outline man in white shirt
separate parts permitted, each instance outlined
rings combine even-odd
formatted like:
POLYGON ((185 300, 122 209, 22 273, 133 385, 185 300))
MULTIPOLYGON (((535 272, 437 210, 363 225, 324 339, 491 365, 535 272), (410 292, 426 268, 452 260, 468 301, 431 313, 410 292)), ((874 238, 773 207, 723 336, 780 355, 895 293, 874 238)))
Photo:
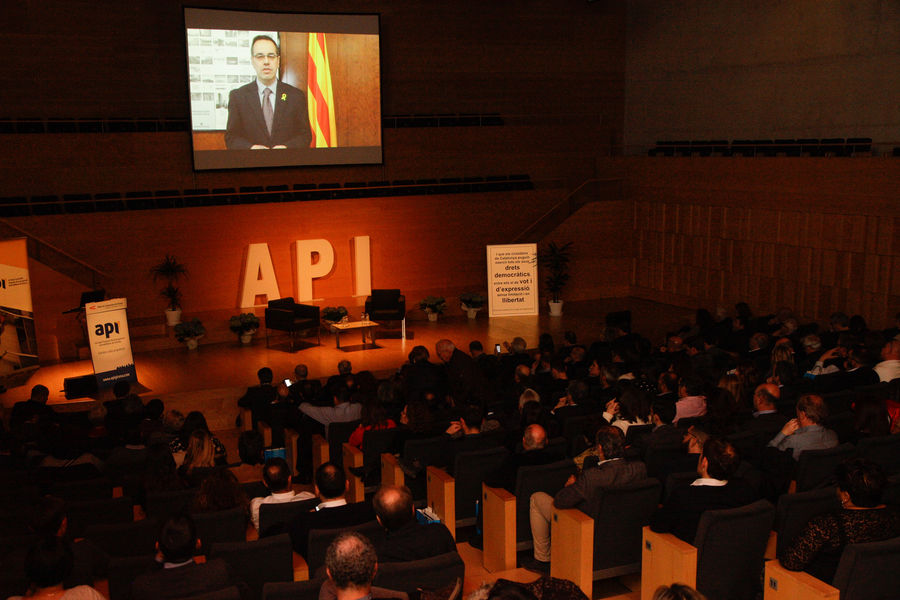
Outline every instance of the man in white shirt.
POLYGON ((876 364, 873 368, 878 375, 880 382, 887 382, 900 377, 900 341, 896 340, 891 340, 886 343, 881 351, 881 355, 882 361, 876 364))
POLYGON ((270 496, 253 498, 250 503, 250 516, 254 527, 259 531, 259 514, 261 505, 300 501, 315 498, 314 494, 306 492, 295 493, 292 488, 292 480, 287 462, 283 458, 277 457, 267 460, 263 469, 263 480, 270 493, 270 496))

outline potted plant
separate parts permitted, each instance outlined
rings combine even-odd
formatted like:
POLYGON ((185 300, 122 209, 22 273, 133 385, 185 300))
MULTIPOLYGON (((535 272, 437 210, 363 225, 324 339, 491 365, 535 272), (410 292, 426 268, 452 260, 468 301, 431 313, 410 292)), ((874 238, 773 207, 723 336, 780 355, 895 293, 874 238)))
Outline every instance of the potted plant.
POLYGON ((243 313, 231 317, 229 321, 229 329, 233 332, 238 335, 242 344, 249 344, 252 340, 253 335, 258 331, 259 325, 259 318, 253 313, 243 313))
POLYGON ((428 296, 419 302, 419 307, 427 314, 429 321, 437 321, 439 314, 442 314, 446 307, 446 302, 444 297, 428 296))
POLYGON ((321 320, 331 323, 338 323, 345 320, 349 320, 348 311, 344 306, 333 307, 329 306, 323 308, 321 311, 321 320))
POLYGON ((460 295, 460 304, 462 309, 466 311, 469 319, 475 319, 479 310, 483 307, 486 301, 485 297, 477 293, 471 292, 467 292, 460 295))
POLYGON ((187 269, 175 256, 167 253, 162 261, 151 268, 151 274, 155 285, 161 279, 166 282, 166 286, 160 291, 160 295, 167 300, 168 306, 165 312, 167 325, 174 326, 180 322, 181 314, 181 303, 182 295, 180 290, 176 285, 180 279, 187 276, 187 269))
POLYGON ((189 350, 193 350, 198 347, 199 339, 205 335, 206 330, 202 323, 197 317, 190 321, 178 323, 174 328, 175 337, 180 342, 185 342, 189 350))
POLYGON ((545 281, 547 289, 551 296, 549 302, 551 316, 561 316, 563 302, 560 297, 560 293, 566 285, 570 277, 568 270, 572 255, 572 241, 562 245, 558 245, 554 242, 550 242, 544 250, 540 252, 538 257, 540 265, 547 268, 549 272, 545 281))

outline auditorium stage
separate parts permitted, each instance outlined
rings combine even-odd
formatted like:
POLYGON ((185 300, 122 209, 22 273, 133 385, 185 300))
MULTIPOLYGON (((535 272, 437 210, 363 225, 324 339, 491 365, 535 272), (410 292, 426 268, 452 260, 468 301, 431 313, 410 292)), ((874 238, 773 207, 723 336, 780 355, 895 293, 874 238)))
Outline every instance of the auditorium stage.
MULTIPOLYGON (((190 352, 185 346, 134 354, 135 364, 143 399, 162 398, 168 408, 199 409, 207 413, 212 429, 233 427, 234 403, 246 387, 256 383, 256 370, 267 365, 275 372, 276 380, 292 376, 293 367, 299 363, 307 364, 310 378, 325 378, 335 373, 337 363, 344 359, 350 360, 355 371, 366 369, 381 377, 388 375, 406 361, 409 352, 415 345, 424 345, 431 353, 433 362, 438 360, 434 351, 435 342, 443 338, 451 339, 460 349, 467 351, 470 340, 480 340, 488 353, 497 344, 521 335, 531 347, 536 347, 539 334, 550 332, 559 345, 566 330, 575 331, 579 341, 591 342, 601 334, 607 312, 631 309, 633 314, 633 330, 647 336, 655 343, 661 342, 665 332, 691 319, 693 310, 632 298, 608 298, 566 303, 563 316, 504 317, 489 319, 484 309, 474 321, 452 309, 437 322, 407 319, 407 329, 414 333, 414 339, 377 339, 378 348, 346 352, 336 348, 334 334, 322 331, 321 345, 305 346, 292 353, 288 351, 286 336, 272 337, 272 348, 266 348, 264 331, 260 331, 250 345, 242 345, 237 342, 204 344, 202 340, 199 349, 190 352), (220 408, 228 412, 219 416, 220 408)), ((50 389, 50 402, 56 410, 78 410, 87 408, 92 399, 66 400, 63 391, 63 379, 92 373, 91 361, 81 361, 43 366, 22 386, 10 389, 2 395, 2 406, 7 407, 27 398, 32 385, 43 384, 50 389)), ((342 335, 342 346, 358 345, 360 340, 355 332, 342 335)), ((315 337, 304 340, 315 342, 315 337)))

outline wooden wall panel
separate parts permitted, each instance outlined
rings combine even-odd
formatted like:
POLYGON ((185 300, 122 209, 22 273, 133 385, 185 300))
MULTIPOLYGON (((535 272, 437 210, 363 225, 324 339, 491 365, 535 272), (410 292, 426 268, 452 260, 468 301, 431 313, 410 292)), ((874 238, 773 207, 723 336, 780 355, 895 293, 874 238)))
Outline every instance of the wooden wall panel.
POLYGON ((900 186, 900 162, 880 158, 824 159, 667 159, 636 157, 615 161, 626 175, 626 199, 634 201, 635 235, 643 240, 638 271, 663 270, 661 281, 637 275, 631 279, 633 295, 689 306, 728 306, 745 299, 758 312, 774 311, 781 306, 790 306, 805 318, 825 318, 834 310, 863 314, 876 328, 887 324, 900 307, 900 230, 896 216, 896 194, 900 186), (658 239, 664 251, 651 254, 649 239, 658 239), (662 222, 667 233, 654 232, 655 222, 662 222))

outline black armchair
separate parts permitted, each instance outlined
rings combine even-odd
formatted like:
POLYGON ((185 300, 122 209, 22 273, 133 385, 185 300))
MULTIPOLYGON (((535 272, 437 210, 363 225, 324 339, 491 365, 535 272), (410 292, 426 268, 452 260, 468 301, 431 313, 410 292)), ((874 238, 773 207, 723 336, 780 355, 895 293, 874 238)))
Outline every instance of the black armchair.
POLYGON ((392 321, 401 321, 401 338, 406 340, 406 311, 405 296, 401 293, 399 289, 373 289, 365 302, 365 311, 368 315, 370 320, 377 322, 392 321))
POLYGON ((315 329, 317 337, 317 343, 321 344, 320 333, 320 310, 318 306, 296 304, 292 297, 269 301, 265 313, 266 335, 267 349, 269 345, 269 330, 275 330, 288 332, 290 337, 290 348, 292 353, 294 348, 294 338, 297 333, 315 329))

